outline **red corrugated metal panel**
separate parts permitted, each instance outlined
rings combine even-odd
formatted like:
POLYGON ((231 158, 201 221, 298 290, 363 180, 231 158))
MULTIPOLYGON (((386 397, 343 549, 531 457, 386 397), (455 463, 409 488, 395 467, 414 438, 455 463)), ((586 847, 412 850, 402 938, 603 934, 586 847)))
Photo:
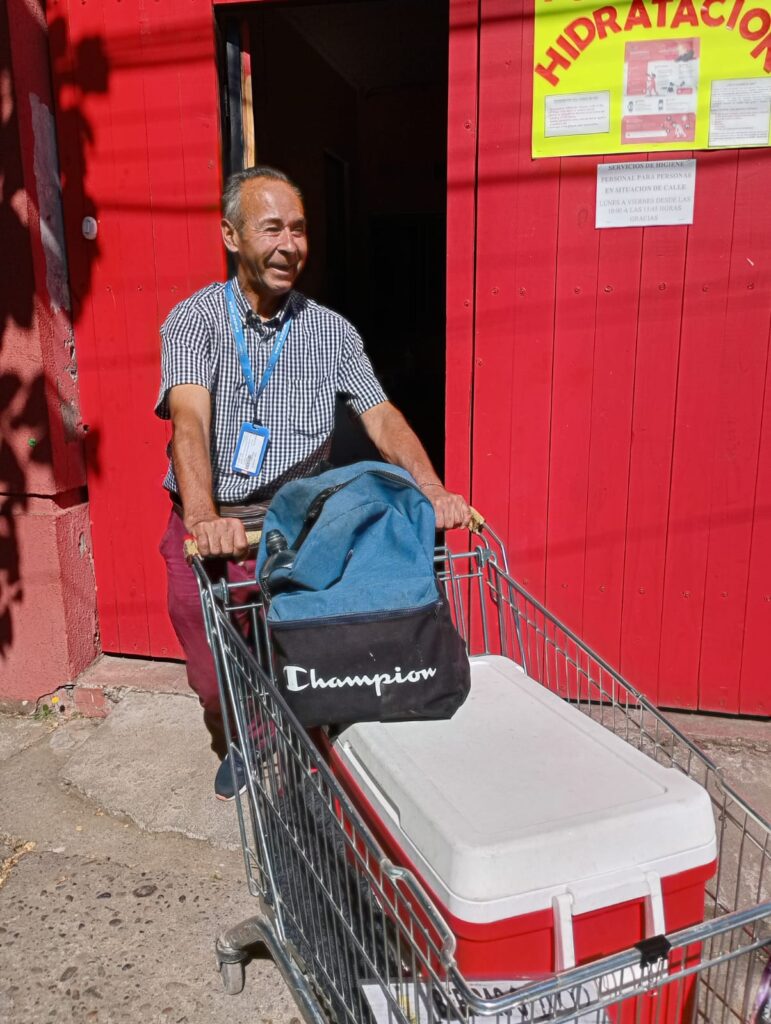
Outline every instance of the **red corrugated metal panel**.
POLYGON ((585 566, 585 598, 583 628, 614 666, 619 664, 629 482, 631 425, 633 406, 635 362, 636 356, 643 229, 599 232, 598 269, 593 378, 592 382, 585 566))
POLYGON ((446 478, 448 486, 461 493, 468 493, 470 488, 471 393, 474 311, 476 168, 478 44, 478 0, 453 0, 450 10, 448 125, 447 139, 448 151, 447 259, 446 396, 446 478))
POLYGON ((644 233, 641 258, 632 422, 631 426, 627 515, 624 533, 623 604, 620 641, 620 670, 654 699, 658 701, 658 673, 671 468, 672 442, 678 374, 680 325, 687 233, 680 227, 664 227, 644 233))
MULTIPOLYGON (((594 339, 599 239, 592 223, 593 193, 597 159, 581 158, 560 163, 560 199, 556 257, 557 268, 553 343, 552 422, 549 462, 545 604, 583 636, 584 586, 588 499, 591 398, 594 357, 594 339)), ((566 680, 560 680, 565 693, 576 694, 578 681, 571 667, 566 680)))
POLYGON ((594 228, 596 158, 533 161, 530 157, 532 23, 529 4, 481 0, 476 272, 476 324, 473 373, 472 498, 494 523, 504 526, 515 574, 645 692, 664 705, 768 714, 763 648, 771 614, 768 445, 769 250, 771 239, 768 183, 771 151, 698 153, 694 226, 598 231, 594 228))
POLYGON ((717 404, 720 375, 720 355, 726 315, 737 162, 735 152, 698 153, 694 222, 688 231, 672 471, 670 493, 659 672, 659 700, 683 708, 699 708, 699 661, 704 605, 706 565, 709 534, 709 509, 718 423, 717 404))
MULTIPOLYGON (((748 151, 739 154, 734 211, 733 237, 728 286, 728 305, 722 342, 714 357, 719 361, 720 388, 717 406, 718 426, 713 461, 709 540, 699 682, 701 707, 717 711, 736 706, 741 670, 753 521, 762 511, 754 505, 768 357, 768 330, 771 302, 771 192, 768 187, 769 162, 764 152, 748 151)), ((752 702, 757 714, 769 710, 768 690, 758 660, 753 685, 739 705, 752 702)), ((768 559, 760 547, 753 552, 769 569, 768 559)))
POLYGON ((599 237, 593 223, 596 158, 582 158, 561 161, 559 220, 556 255, 557 279, 553 341, 552 422, 549 470, 546 577, 546 604, 580 634, 583 630, 584 579, 587 522, 588 478, 597 288, 599 237))
POLYGON ((510 506, 507 521, 516 576, 541 600, 545 595, 546 534, 551 426, 550 420, 553 361, 552 337, 556 286, 556 252, 559 194, 558 160, 531 161, 529 139, 532 105, 532 81, 527 71, 533 46, 533 24, 525 15, 526 4, 515 15, 521 27, 520 88, 513 90, 513 148, 516 154, 515 174, 529 183, 526 192, 510 181, 510 189, 517 198, 515 219, 508 223, 508 235, 514 242, 516 272, 512 284, 514 311, 512 342, 514 346, 510 404, 513 412, 509 442, 510 452, 516 452, 509 478, 510 506))
POLYGON ((506 525, 510 502, 509 479, 513 416, 517 415, 509 394, 502 398, 511 388, 513 359, 514 262, 506 257, 510 244, 508 233, 518 205, 515 181, 517 129, 515 125, 516 108, 512 102, 521 78, 522 38, 511 3, 506 0, 487 0, 481 5, 482 25, 480 44, 480 111, 478 161, 476 320, 476 351, 473 398, 474 455, 472 489, 475 502, 492 524, 506 525), (501 216, 501 211, 509 211, 510 217, 501 216))
MULTIPOLYGON (((767 643, 771 632, 771 511, 771 360, 767 360, 764 382, 764 396, 757 476, 753 507, 754 516, 751 543, 750 563, 744 629, 738 710, 746 714, 771 715, 771 692, 767 673, 768 651, 767 643)), ((768 161, 765 165, 765 181, 768 181, 768 161)), ((766 336, 771 346, 771 333, 766 336)))

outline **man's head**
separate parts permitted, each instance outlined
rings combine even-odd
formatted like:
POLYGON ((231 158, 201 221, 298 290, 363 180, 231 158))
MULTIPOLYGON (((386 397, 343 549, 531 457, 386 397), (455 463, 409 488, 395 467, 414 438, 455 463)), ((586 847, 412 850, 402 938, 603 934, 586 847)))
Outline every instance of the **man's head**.
POLYGON ((228 180, 222 198, 223 218, 221 224, 224 243, 238 258, 244 282, 261 302, 270 307, 293 287, 306 261, 308 249, 304 207, 300 191, 282 172, 269 167, 253 167, 232 175, 228 180))

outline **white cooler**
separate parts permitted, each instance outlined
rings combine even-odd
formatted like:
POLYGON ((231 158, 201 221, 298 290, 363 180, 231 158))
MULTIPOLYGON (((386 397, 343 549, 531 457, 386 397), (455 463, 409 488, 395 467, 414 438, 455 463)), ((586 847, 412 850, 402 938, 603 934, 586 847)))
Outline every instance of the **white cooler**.
POLYGON ((675 769, 662 767, 531 679, 514 663, 500 656, 473 658, 471 696, 451 721, 356 725, 345 730, 329 749, 330 762, 393 860, 414 870, 456 934, 458 967, 470 979, 500 979, 530 976, 567 968, 628 947, 646 937, 696 924, 703 916, 705 883, 715 870, 716 838, 710 799, 702 788, 675 769))

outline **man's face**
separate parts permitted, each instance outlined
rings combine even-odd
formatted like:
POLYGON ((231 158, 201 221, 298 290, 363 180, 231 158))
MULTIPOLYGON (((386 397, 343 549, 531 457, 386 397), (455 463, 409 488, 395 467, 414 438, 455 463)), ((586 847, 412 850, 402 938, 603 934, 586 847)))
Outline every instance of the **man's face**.
POLYGON ((223 238, 228 249, 238 254, 251 286, 263 298, 278 298, 291 290, 305 264, 308 249, 304 208, 301 200, 292 188, 283 182, 266 179, 254 179, 241 184, 242 223, 236 226, 223 219, 222 226, 223 238))

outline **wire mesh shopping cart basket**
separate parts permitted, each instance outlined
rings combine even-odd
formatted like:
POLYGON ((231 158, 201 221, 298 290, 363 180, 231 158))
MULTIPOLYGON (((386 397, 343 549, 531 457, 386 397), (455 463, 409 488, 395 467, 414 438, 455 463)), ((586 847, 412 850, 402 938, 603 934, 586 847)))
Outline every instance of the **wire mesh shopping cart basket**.
POLYGON ((632 686, 510 577, 504 545, 486 525, 462 552, 437 548, 435 567, 471 656, 500 655, 521 666, 530 678, 658 764, 675 769, 703 787, 711 799, 717 834, 717 870, 707 882, 703 921, 673 933, 650 935, 629 949, 535 978, 531 975, 501 983, 474 981, 458 967, 456 937, 416 874, 387 855, 349 793, 330 768, 320 737, 304 730, 284 702, 274 682, 269 635, 258 590, 250 585, 211 581, 200 559, 192 560, 201 595, 206 628, 217 671, 230 751, 240 751, 246 766, 247 791, 236 799, 249 891, 257 898, 256 915, 226 931, 216 942, 218 963, 226 989, 234 995, 244 987, 244 966, 257 950, 269 953, 285 978, 305 1021, 345 1024, 437 1024, 448 1021, 559 1022, 659 1024, 681 1022, 762 1024, 762 977, 771 952, 771 849, 769 825, 734 792, 715 765, 632 686))

